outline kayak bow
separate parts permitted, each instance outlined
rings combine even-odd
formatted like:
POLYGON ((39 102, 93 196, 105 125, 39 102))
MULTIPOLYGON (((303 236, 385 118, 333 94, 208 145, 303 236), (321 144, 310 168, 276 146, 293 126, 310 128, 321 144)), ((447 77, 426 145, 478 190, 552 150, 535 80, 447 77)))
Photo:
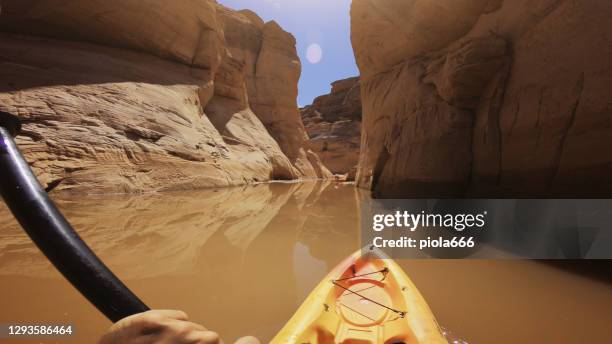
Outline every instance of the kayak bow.
POLYGON ((425 300, 412 282, 399 265, 378 251, 366 249, 357 252, 338 265, 316 288, 308 297, 287 324, 272 341, 273 344, 437 344, 447 344, 447 340, 443 336, 435 318, 425 300))

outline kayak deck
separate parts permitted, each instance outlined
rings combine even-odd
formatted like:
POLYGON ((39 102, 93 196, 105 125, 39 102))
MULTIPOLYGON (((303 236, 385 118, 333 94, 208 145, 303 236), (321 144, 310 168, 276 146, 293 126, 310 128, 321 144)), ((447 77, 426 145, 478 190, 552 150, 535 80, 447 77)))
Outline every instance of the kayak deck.
POLYGON ((364 254, 360 250, 340 264, 318 285, 287 324, 271 342, 276 344, 287 343, 306 344, 367 344, 373 343, 391 344, 398 343, 412 344, 447 343, 441 333, 434 317, 424 299, 402 269, 392 260, 385 257, 377 251, 369 251, 364 254))

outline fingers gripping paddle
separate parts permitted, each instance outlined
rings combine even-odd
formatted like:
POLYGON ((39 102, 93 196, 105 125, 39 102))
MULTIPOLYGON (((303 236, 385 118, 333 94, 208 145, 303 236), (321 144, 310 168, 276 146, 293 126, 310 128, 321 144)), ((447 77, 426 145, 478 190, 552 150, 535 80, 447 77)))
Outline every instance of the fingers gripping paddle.
POLYGON ((150 309, 120 281, 104 264, 78 235, 47 195, 18 149, 12 137, 19 133, 21 126, 19 120, 13 115, 0 111, 0 193, 15 217, 33 241, 61 273, 94 305, 107 317, 114 322, 130 315, 146 311, 150 309))

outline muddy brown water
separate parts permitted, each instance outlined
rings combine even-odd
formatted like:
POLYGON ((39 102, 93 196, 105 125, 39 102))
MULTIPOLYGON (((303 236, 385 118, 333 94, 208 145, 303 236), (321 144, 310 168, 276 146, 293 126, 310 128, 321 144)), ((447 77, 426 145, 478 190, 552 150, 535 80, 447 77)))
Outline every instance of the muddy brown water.
MULTIPOLYGON (((359 198, 367 196, 350 185, 320 183, 272 184, 204 191, 126 196, 55 197, 60 207, 82 236, 120 278, 153 308, 183 309, 196 321, 220 333, 228 344, 241 335, 255 335, 266 343, 281 328, 322 277, 341 260, 359 248, 359 198)), ((565 266, 532 261, 442 260, 399 260, 425 297, 442 325, 470 343, 611 343, 612 339, 609 328, 612 320, 612 283, 579 273, 591 263, 581 263, 571 269, 558 268, 565 266)), ((93 343, 110 324, 67 283, 25 236, 4 207, 0 207, 0 323, 73 323, 76 334, 70 339, 42 339, 0 340, 1 343, 93 343)))

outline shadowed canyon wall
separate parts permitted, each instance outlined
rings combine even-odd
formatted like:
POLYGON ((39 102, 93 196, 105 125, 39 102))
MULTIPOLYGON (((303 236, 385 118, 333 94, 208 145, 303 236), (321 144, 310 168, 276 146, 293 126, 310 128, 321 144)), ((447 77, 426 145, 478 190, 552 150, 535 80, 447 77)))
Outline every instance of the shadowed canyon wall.
POLYGON ((363 110, 362 148, 357 179, 359 186, 372 189, 377 197, 459 197, 470 196, 587 197, 612 195, 612 156, 606 147, 612 147, 612 105, 610 95, 612 88, 612 25, 609 19, 612 14, 612 2, 603 0, 583 1, 555 0, 443 0, 437 1, 419 0, 397 1, 353 0, 351 12, 353 46, 361 75, 363 110))
POLYGON ((316 152, 324 164, 333 174, 347 174, 350 180, 354 179, 359 157, 362 112, 360 83, 358 76, 333 82, 330 93, 316 98, 312 104, 301 109, 301 116, 309 136, 311 149, 316 152))
POLYGON ((331 174, 320 163, 316 154, 306 148, 308 138, 300 119, 296 102, 297 88, 301 67, 295 48, 295 39, 274 22, 265 23, 251 11, 231 11, 210 0, 152 1, 95 1, 7 0, 1 2, 0 31, 0 109, 18 115, 24 123, 24 131, 17 141, 41 181, 48 189, 77 192, 136 192, 233 185, 266 180, 327 177, 331 174))

